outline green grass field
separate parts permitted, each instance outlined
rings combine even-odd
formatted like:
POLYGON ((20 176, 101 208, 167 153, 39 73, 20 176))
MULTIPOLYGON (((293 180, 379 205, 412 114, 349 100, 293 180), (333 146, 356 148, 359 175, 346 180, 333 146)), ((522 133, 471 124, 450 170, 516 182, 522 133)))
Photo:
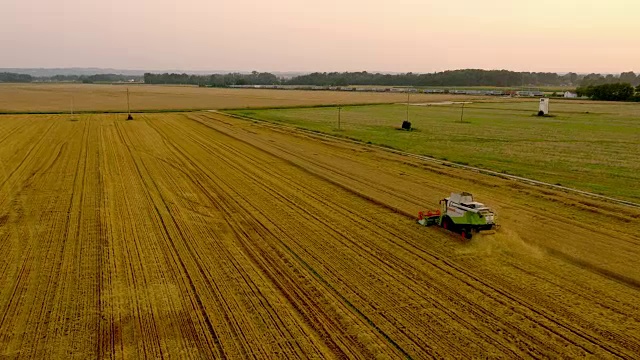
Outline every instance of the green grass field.
POLYGON ((334 107, 228 111, 235 114, 337 135, 469 165, 476 166, 634 201, 640 201, 640 104, 572 101, 551 101, 551 117, 541 118, 533 115, 537 110, 537 101, 507 101, 481 102, 464 105, 464 122, 460 123, 461 105, 409 106, 409 116, 415 131, 398 130, 406 116, 406 105, 342 106, 341 115, 341 130, 338 129, 338 110, 334 107))

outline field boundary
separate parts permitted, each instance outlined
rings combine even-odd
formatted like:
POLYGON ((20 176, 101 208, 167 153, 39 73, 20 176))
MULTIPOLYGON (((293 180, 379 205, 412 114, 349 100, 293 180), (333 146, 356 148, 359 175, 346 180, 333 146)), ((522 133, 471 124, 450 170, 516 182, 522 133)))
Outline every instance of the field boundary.
POLYGON ((337 136, 318 131, 315 131, 295 126, 281 124, 253 117, 234 114, 221 110, 208 110, 208 112, 216 113, 238 119, 250 121, 257 121, 276 127, 282 128, 295 129, 313 135, 370 147, 384 151, 450 167, 454 167, 511 180, 514 180, 537 186, 542 186, 554 189, 598 199, 617 204, 636 208, 640 208, 640 203, 624 200, 569 187, 545 182, 520 176, 502 173, 497 171, 461 164, 424 155, 417 154, 379 145, 367 143, 355 139, 337 136))
MULTIPOLYGON (((69 115, 96 114, 127 114, 127 110, 86 110, 76 111, 72 114, 68 111, 4 111, 0 110, 0 115, 69 115)), ((157 113, 177 113, 198 112, 208 110, 201 108, 199 109, 160 109, 156 110, 150 109, 144 110, 131 110, 132 115, 138 114, 157 113)))
MULTIPOLYGON (((392 105, 397 102, 390 101, 388 102, 357 103, 336 103, 312 105, 294 105, 272 106, 251 106, 227 108, 221 108, 215 110, 217 111, 252 110, 266 110, 277 109, 281 110, 290 109, 315 108, 348 107, 380 106, 385 105, 392 105)), ((131 111, 131 114, 166 113, 185 113, 192 112, 211 111, 210 107, 203 107, 201 108, 192 108, 182 109, 178 108, 172 109, 136 109, 131 111)), ((13 111, 0 109, 0 115, 72 115, 69 111, 13 111)), ((127 110, 120 110, 115 109, 111 110, 86 110, 74 111, 73 115, 89 114, 127 114, 127 110)))

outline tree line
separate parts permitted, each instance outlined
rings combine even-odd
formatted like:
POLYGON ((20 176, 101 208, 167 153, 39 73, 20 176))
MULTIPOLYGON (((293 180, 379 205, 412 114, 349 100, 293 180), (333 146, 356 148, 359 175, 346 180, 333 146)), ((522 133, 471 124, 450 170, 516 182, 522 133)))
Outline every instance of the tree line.
POLYGON ((160 74, 148 73, 144 73, 144 82, 147 84, 187 84, 204 86, 223 87, 227 87, 233 85, 274 85, 283 84, 286 80, 277 77, 273 74, 265 72, 258 72, 254 71, 249 74, 235 73, 223 74, 201 75, 169 73, 160 74))
POLYGON ((30 75, 5 72, 0 72, 0 82, 22 83, 26 83, 31 82, 33 81, 33 77, 30 75))
POLYGON ((574 72, 562 75, 555 73, 516 72, 504 70, 493 70, 466 69, 429 73, 386 74, 362 72, 350 72, 314 73, 293 78, 288 83, 296 85, 321 85, 328 86, 361 85, 404 86, 485 86, 508 87, 535 86, 559 86, 564 85, 568 86, 577 85, 580 76, 574 72))
POLYGON ((388 74, 363 72, 316 72, 286 79, 267 72, 236 73, 201 75, 170 73, 146 73, 142 76, 134 76, 114 74, 84 75, 58 75, 46 77, 35 77, 30 75, 4 72, 0 74, 0 82, 43 82, 47 81, 60 82, 125 82, 130 80, 143 81, 148 84, 187 84, 204 86, 223 87, 234 85, 292 85, 337 86, 375 85, 382 86, 428 86, 449 87, 460 86, 530 87, 553 86, 578 86, 582 88, 581 93, 587 94, 587 88, 592 87, 588 94, 593 93, 596 86, 622 83, 626 83, 633 87, 640 85, 640 76, 632 72, 625 72, 619 75, 587 74, 568 73, 562 74, 543 72, 518 72, 503 70, 464 69, 420 74, 416 73, 388 74))
POLYGON ((592 86, 610 84, 623 83, 627 83, 634 87, 640 86, 640 74, 636 74, 633 72, 624 72, 619 75, 614 75, 610 74, 606 75, 596 74, 594 73, 586 75, 581 80, 579 85, 584 87, 588 86, 592 86))
POLYGON ((289 79, 279 78, 270 73, 253 72, 249 74, 231 73, 232 74, 196 75, 170 73, 158 74, 148 73, 144 74, 145 83, 154 84, 187 84, 222 87, 233 85, 295 85, 328 86, 370 85, 389 86, 489 86, 504 87, 527 86, 573 86, 578 85, 579 75, 575 73, 560 75, 556 73, 544 73, 516 72, 504 70, 489 70, 467 69, 423 74, 412 73, 398 74, 389 74, 362 72, 338 72, 322 73, 318 72, 293 77, 289 79))
POLYGON ((154 84, 189 84, 207 86, 223 87, 233 85, 290 85, 335 86, 372 85, 387 86, 462 86, 528 87, 553 86, 584 86, 626 82, 635 86, 640 85, 640 76, 632 72, 626 72, 619 75, 606 75, 596 74, 580 75, 576 73, 561 74, 544 72, 517 72, 502 70, 465 69, 421 74, 415 73, 389 74, 362 72, 318 72, 294 77, 289 79, 279 78, 270 73, 253 72, 249 74, 232 73, 228 74, 196 75, 168 73, 160 74, 146 73, 144 77, 145 83, 154 84))
POLYGON ((0 82, 13 83, 49 82, 79 82, 83 83, 106 82, 127 82, 132 80, 139 82, 143 81, 144 77, 142 76, 134 76, 115 74, 76 75, 58 75, 43 77, 38 77, 26 74, 2 72, 0 75, 0 82))
POLYGON ((582 86, 577 88, 577 94, 580 96, 586 96, 594 100, 617 101, 640 101, 640 85, 638 85, 634 88, 631 83, 606 83, 608 84, 582 86))

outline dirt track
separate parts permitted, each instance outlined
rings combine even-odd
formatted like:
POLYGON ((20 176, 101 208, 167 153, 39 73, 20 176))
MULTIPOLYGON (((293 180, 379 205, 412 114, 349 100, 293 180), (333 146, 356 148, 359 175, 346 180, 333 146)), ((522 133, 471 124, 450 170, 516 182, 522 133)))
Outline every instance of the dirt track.
POLYGON ((149 115, 128 123, 115 115, 86 116, 75 123, 62 116, 4 116, 0 126, 0 210, 0 356, 45 357, 217 357, 240 358, 382 357, 401 358, 496 356, 509 357, 632 357, 640 353, 640 266, 640 211, 581 197, 419 161, 360 146, 212 114, 197 113, 185 115, 149 115), (497 209, 503 227, 500 233, 464 243, 441 229, 418 227, 409 215, 432 205, 452 190, 468 190, 497 209))

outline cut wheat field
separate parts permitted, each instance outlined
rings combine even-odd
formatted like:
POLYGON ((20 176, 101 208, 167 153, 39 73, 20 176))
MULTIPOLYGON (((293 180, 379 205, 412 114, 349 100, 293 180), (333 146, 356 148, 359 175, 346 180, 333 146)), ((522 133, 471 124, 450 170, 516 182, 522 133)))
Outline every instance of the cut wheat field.
POLYGON ((408 158, 373 148, 314 135, 298 130, 239 120, 209 112, 176 114, 140 114, 131 122, 119 114, 80 114, 72 122, 68 115, 2 115, 0 123, 0 357, 13 358, 358 358, 588 357, 629 359, 640 353, 640 266, 640 210, 408 158), (452 189, 470 191, 496 209, 502 224, 501 232, 466 242, 443 230, 417 226, 412 214, 434 205, 452 189))
MULTIPOLYGON (((201 88, 193 86, 143 85, 74 84, 52 83, 50 84, 0 84, 0 113, 70 113, 72 109, 76 112, 120 112, 127 111, 127 87, 130 93, 130 106, 133 111, 148 111, 224 109, 239 108, 307 106, 315 105, 389 103, 406 101, 406 94, 361 92, 248 89, 213 88, 201 88)), ((467 98, 475 98, 454 95, 412 94, 412 101, 423 102, 467 98)))

